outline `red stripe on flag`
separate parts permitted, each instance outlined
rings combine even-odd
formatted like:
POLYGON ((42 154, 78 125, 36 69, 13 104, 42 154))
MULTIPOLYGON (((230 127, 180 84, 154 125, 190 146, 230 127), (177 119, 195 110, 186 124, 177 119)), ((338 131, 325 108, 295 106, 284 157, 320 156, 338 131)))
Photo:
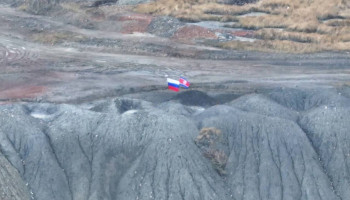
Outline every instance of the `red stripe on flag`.
POLYGON ((168 89, 171 90, 178 92, 179 90, 179 88, 178 87, 174 87, 170 85, 168 85, 168 89))
POLYGON ((189 87, 190 85, 190 83, 186 80, 182 78, 181 77, 179 81, 181 85, 182 84, 184 86, 189 87))

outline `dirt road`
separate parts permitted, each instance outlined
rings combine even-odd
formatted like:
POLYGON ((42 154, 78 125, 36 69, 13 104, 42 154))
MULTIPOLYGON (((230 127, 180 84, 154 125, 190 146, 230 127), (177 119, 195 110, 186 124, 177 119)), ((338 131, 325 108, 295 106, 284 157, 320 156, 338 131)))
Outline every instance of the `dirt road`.
POLYGON ((159 37, 145 33, 124 34, 115 32, 79 28, 46 16, 33 16, 4 5, 0 5, 0 102, 24 100, 28 101, 77 102, 122 95, 156 91, 166 94, 166 77, 175 78, 181 75, 188 77, 192 84, 192 89, 203 90, 210 92, 237 93, 246 93, 260 88, 281 87, 328 87, 341 86, 350 82, 350 53, 327 53, 307 55, 270 54, 264 53, 230 51, 192 44, 184 44, 172 39, 159 37), (43 36, 48 33, 68 33, 80 40, 69 39, 65 41, 53 44, 40 42, 35 36, 43 36))

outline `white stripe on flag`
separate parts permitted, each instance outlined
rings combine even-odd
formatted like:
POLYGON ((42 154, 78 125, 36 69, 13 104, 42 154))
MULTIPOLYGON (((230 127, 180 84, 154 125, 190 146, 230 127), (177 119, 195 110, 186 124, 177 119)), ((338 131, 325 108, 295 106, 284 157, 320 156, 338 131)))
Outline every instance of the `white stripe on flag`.
POLYGON ((167 82, 170 83, 172 83, 178 85, 180 84, 178 80, 174 80, 174 79, 167 78, 167 82))

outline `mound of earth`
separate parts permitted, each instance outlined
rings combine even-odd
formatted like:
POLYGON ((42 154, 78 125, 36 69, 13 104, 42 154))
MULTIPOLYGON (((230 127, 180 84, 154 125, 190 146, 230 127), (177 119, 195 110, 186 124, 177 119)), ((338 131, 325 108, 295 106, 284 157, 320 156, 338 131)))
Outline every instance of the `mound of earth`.
POLYGON ((260 94, 254 94, 250 95, 246 95, 231 102, 230 105, 231 105, 237 108, 248 112, 252 112, 267 116, 276 117, 287 119, 294 121, 298 120, 298 113, 283 106, 260 94))
POLYGON ((177 99, 182 101, 191 100, 186 105, 172 101, 154 104, 143 100, 126 98, 104 100, 78 105, 39 103, 19 103, 0 106, 0 151, 4 157, 0 156, 0 184, 10 184, 11 190, 1 190, 4 197, 14 194, 20 199, 28 199, 28 191, 33 192, 32 197, 39 200, 54 199, 180 199, 196 200, 217 199, 223 200, 242 199, 246 200, 265 199, 302 199, 306 200, 323 199, 346 199, 350 196, 348 192, 349 185, 350 139, 347 133, 350 128, 350 107, 347 103, 350 99, 332 90, 309 90, 284 89, 269 91, 265 93, 245 95, 226 104, 212 106, 213 97, 198 91, 188 91, 178 95, 177 99), (199 103, 209 107, 198 107, 199 103), (28 183, 27 189, 24 183, 28 183))
POLYGON ((203 106, 209 106, 214 105, 216 101, 215 100, 213 97, 211 97, 204 92, 195 90, 189 90, 191 91, 186 91, 181 93, 177 95, 172 99, 177 100, 182 104, 184 105, 203 106))

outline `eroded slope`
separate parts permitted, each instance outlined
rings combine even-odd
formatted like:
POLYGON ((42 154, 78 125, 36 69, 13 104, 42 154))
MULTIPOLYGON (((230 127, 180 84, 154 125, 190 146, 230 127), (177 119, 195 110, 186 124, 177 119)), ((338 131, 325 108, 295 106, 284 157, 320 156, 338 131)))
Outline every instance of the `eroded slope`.
POLYGON ((246 200, 261 199, 348 199, 349 149, 347 130, 349 130, 349 99, 333 90, 312 91, 308 90, 282 89, 244 96, 224 105, 217 105, 204 108, 194 104, 185 106, 177 102, 178 98, 157 105, 150 102, 135 99, 121 98, 106 100, 80 105, 24 103, 1 106, 0 119, 1 150, 9 161, 19 172, 24 182, 28 182, 28 189, 32 190, 36 199, 189 199, 242 199, 246 200), (278 101, 291 93, 307 94, 299 100, 278 101), (325 99, 326 93, 331 101, 325 99))

